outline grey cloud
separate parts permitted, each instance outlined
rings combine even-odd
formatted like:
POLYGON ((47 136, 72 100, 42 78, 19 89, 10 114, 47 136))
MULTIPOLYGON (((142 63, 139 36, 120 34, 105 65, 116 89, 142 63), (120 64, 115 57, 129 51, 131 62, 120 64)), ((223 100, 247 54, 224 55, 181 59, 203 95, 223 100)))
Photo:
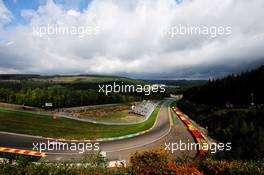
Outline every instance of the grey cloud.
MULTIPOLYGON (((61 6, 50 1, 45 5, 40 6, 37 11, 23 11, 30 19, 30 23, 25 26, 15 26, 7 31, 0 27, 0 33, 5 40, 15 42, 8 46, 0 43, 0 72, 8 71, 15 72, 53 74, 71 74, 88 73, 128 75, 139 78, 150 78, 154 79, 163 78, 169 79, 186 78, 207 78, 221 76, 249 67, 254 67, 263 62, 264 54, 264 23, 259 22, 264 18, 263 10, 264 1, 260 0, 245 1, 233 0, 219 0, 213 1, 209 0, 197 1, 186 0, 179 4, 172 0, 160 0, 128 1, 116 0, 112 1, 104 0, 94 0, 84 12, 76 12, 71 8, 71 15, 61 6), (74 36, 51 36, 47 35, 40 38, 31 34, 33 27, 59 24, 70 27, 82 26, 95 27, 99 26, 100 30, 98 34, 81 38, 74 36), (163 32, 169 28, 180 24, 194 26, 232 26, 232 34, 220 36, 213 38, 206 35, 189 35, 170 37, 163 32), (244 11, 250 11, 249 15, 244 11)), ((0 10, 0 16, 4 14, 0 10)))

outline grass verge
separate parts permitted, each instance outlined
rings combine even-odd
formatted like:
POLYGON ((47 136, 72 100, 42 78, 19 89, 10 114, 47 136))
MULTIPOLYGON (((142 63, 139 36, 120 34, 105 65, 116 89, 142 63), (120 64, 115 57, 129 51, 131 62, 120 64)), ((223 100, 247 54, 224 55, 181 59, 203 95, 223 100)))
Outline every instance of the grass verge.
POLYGON ((158 105, 151 115, 148 120, 143 123, 132 125, 103 125, 84 122, 63 118, 57 120, 53 120, 52 116, 48 115, 38 114, 21 111, 17 111, 8 109, 0 108, 0 131, 12 132, 17 133, 48 137, 56 138, 75 139, 91 139, 106 138, 122 136, 132 134, 146 130, 152 127, 155 122, 158 113, 161 105, 158 105))

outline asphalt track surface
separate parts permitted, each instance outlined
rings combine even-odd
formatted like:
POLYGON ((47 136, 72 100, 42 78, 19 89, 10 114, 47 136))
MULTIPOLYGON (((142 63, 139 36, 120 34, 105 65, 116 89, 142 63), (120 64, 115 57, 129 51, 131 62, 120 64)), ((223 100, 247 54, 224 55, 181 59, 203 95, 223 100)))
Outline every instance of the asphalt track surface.
MULTIPOLYGON (((175 114, 171 115, 169 105, 172 101, 172 99, 167 99, 161 106, 160 110, 157 117, 153 128, 149 131, 144 134, 137 136, 120 140, 106 141, 99 142, 99 146, 101 151, 106 153, 107 159, 112 160, 124 160, 129 161, 129 157, 135 152, 138 151, 138 152, 154 148, 161 147, 165 147, 165 144, 175 143, 179 143, 179 141, 186 143, 191 143, 195 142, 193 138, 189 132, 184 124, 178 118, 175 114), (175 117, 175 125, 173 125, 171 117, 175 117)), ((49 140, 39 137, 18 135, 9 133, 4 133, 0 132, 0 147, 16 148, 17 149, 33 150, 33 143, 47 143, 49 140)), ((82 155, 79 151, 62 150, 58 151, 43 151, 47 153, 47 157, 44 158, 43 161, 55 161, 76 160, 80 159, 82 155)), ((177 150, 171 154, 174 159, 183 155, 187 155, 193 157, 195 156, 196 152, 195 150, 187 150, 183 151, 177 150)))

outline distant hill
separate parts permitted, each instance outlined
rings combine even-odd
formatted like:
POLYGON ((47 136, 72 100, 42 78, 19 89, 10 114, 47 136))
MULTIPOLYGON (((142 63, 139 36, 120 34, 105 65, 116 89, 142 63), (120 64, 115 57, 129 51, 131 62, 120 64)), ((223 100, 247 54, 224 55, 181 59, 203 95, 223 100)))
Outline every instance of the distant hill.
POLYGON ((35 78, 40 77, 40 75, 30 74, 0 74, 0 80, 25 80, 35 78))
POLYGON ((226 77, 221 79, 211 80, 203 86, 195 87, 188 89, 184 94, 184 99, 198 104, 217 105, 224 105, 228 103, 239 105, 249 105, 252 101, 256 104, 264 104, 264 65, 263 65, 257 69, 249 71, 236 75, 230 75, 226 77))
POLYGON ((10 80, 8 81, 17 80, 26 80, 37 81, 55 83, 73 83, 84 82, 89 83, 87 82, 94 83, 111 82, 115 81, 122 82, 120 81, 131 83, 146 83, 145 81, 139 80, 123 77, 114 76, 102 75, 58 75, 46 76, 30 74, 0 74, 0 81, 3 80, 10 80))
POLYGON ((209 81, 205 80, 145 80, 148 82, 155 84, 164 84, 168 86, 175 86, 180 88, 183 89, 192 88, 190 87, 200 86, 205 84, 209 81))
MULTIPOLYGON (((113 103, 125 103, 135 101, 139 101, 143 99, 158 99, 169 95, 166 93, 153 93, 145 97, 145 93, 129 92, 111 93, 106 95, 101 89, 107 88, 103 85, 112 84, 114 83, 120 85, 141 85, 143 86, 149 84, 147 81, 115 76, 95 75, 55 75, 51 76, 16 74, 5 75, 0 75, 0 102, 19 104, 24 104, 27 106, 43 107, 46 102, 52 103, 55 108, 93 105, 113 103)), ((113 88, 107 86, 109 90, 113 88)))
POLYGON ((16 89, 31 88, 37 88, 37 87, 41 88, 59 86, 76 89, 98 89, 98 84, 113 84, 111 83, 115 82, 118 84, 142 84, 140 85, 148 84, 148 82, 141 80, 133 79, 125 77, 112 76, 102 75, 59 75, 45 76, 41 75, 23 74, 0 74, 0 88, 16 89))

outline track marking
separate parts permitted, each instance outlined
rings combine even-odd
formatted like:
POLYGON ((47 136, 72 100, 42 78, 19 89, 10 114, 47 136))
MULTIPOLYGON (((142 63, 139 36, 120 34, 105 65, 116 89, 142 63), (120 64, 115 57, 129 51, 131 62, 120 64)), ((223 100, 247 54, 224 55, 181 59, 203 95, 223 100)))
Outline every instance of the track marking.
MULTIPOLYGON (((122 151, 133 149, 140 147, 142 147, 153 143, 159 140, 160 140, 169 134, 171 130, 172 126, 170 123, 169 128, 169 130, 163 135, 158 138, 155 139, 147 143, 146 143, 139 145, 123 148, 122 149, 112 150, 107 151, 101 150, 107 153, 117 152, 122 151)), ((159 112, 160 113, 161 111, 163 115, 164 113, 164 108, 167 109, 167 105, 165 104, 169 101, 167 101, 163 103, 159 112)), ((75 153, 47 153, 45 154, 58 155, 72 155, 75 153)), ((170 111, 166 110, 168 113, 169 114, 170 111)), ((157 122, 157 118, 158 118, 157 116, 155 124, 157 122)), ((167 117, 169 117, 171 116, 167 115, 167 117)))

